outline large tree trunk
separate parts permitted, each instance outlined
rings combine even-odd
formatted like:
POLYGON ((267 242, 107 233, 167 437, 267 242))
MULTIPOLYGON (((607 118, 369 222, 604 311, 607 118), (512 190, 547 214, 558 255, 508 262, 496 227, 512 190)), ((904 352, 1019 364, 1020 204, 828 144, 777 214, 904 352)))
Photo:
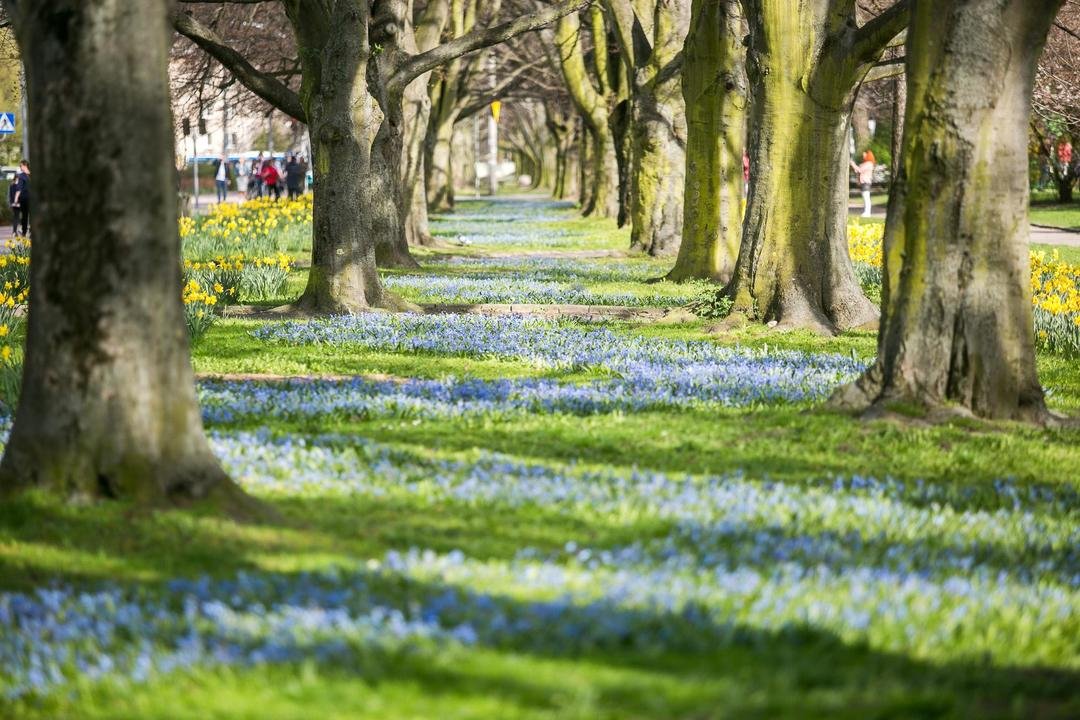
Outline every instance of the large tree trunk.
POLYGON ((431 107, 427 89, 430 73, 418 77, 407 87, 404 100, 405 135, 402 168, 402 187, 405 195, 404 210, 404 236, 407 246, 431 246, 435 244, 434 239, 429 230, 425 186, 424 163, 424 148, 431 107))
POLYGON ((589 170, 589 181, 592 187, 590 201, 583 214, 589 216, 617 218, 619 211, 619 199, 618 170, 614 138, 608 127, 597 129, 589 128, 593 141, 591 145, 592 154, 589 170))
POLYGON ((686 118, 677 59, 683 47, 690 19, 690 2, 686 0, 667 0, 655 4, 653 25, 652 50, 646 58, 641 57, 631 75, 631 133, 632 139, 630 192, 631 248, 657 257, 677 253, 682 236, 684 180, 686 157, 686 118))
POLYGON ((444 212, 452 210, 454 206, 454 177, 452 159, 453 136, 456 114, 443 115, 437 114, 429 132, 429 146, 427 158, 427 196, 429 209, 433 212, 444 212))
POLYGON ((1028 243, 1027 127, 1035 70, 1045 38, 1062 0, 916 0, 908 40, 908 104, 902 166, 894 187, 885 239, 885 299, 877 362, 864 377, 838 394, 839 403, 857 406, 903 404, 934 408, 949 405, 984 417, 1043 421, 1048 417, 1035 363, 1028 243))
POLYGON ((583 214, 615 218, 619 210, 618 170, 614 139, 610 127, 607 97, 596 90, 589 78, 582 47, 580 18, 572 12, 558 21, 554 35, 554 45, 557 55, 556 59, 561 70, 569 93, 583 120, 589 139, 589 163, 582 162, 583 196, 588 193, 588 202, 583 204, 583 214), (584 187, 584 182, 589 184, 588 191, 584 187))
POLYGON ((306 288, 296 307, 311 313, 356 313, 375 308, 399 308, 400 302, 383 288, 377 271, 375 253, 380 230, 385 231, 389 215, 397 216, 396 202, 386 203, 391 184, 398 185, 399 163, 392 164, 392 178, 377 176, 376 164, 385 169, 387 157, 373 158, 372 137, 380 115, 368 84, 367 4, 339 2, 331 19, 325 46, 316 56, 334 59, 322 65, 317 88, 311 90, 308 112, 314 157, 313 254, 306 288))
POLYGON ((44 487, 66 496, 122 498, 159 504, 211 499, 234 509, 253 504, 228 479, 205 441, 193 380, 180 295, 180 261, 167 70, 167 3, 163 0, 130 3, 119 0, 42 0, 11 7, 28 78, 31 143, 34 160, 35 235, 32 253, 29 327, 21 400, 0 469, 0 488, 44 487))
POLYGON ((802 327, 830 333, 874 322, 879 312, 863 294, 855 277, 847 246, 847 134, 852 103, 860 83, 895 32, 888 20, 900 18, 896 25, 902 29, 905 16, 896 11, 855 32, 854 4, 839 0, 815 0, 792 7, 784 0, 745 0, 750 35, 748 66, 751 86, 750 187, 742 242, 734 276, 727 287, 736 311, 761 320, 776 320, 781 328, 802 327))
POLYGON ((405 228, 412 201, 411 189, 407 192, 403 184, 404 140, 405 121, 401 96, 389 95, 379 105, 386 109, 372 144, 371 155, 370 177, 364 184, 366 210, 372 233, 376 239, 376 266, 382 268, 419 268, 418 264, 409 251, 405 228))
POLYGON ((728 283, 733 273, 741 239, 743 184, 742 157, 746 126, 746 88, 743 20, 738 0, 694 0, 691 24, 684 51, 682 87, 688 117, 683 235, 676 264, 666 278, 675 281, 702 279, 728 283))
POLYGON ((680 92, 678 79, 671 79, 655 90, 636 92, 632 102, 632 132, 630 211, 631 219, 631 249, 655 256, 671 255, 678 251, 682 233, 684 178, 686 158, 686 121, 682 104, 673 100, 680 92))

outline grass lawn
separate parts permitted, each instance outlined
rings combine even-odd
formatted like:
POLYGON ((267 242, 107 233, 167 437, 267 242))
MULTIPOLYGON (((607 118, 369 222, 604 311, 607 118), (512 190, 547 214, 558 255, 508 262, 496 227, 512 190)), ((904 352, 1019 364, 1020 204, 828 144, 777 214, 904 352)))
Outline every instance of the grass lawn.
MULTIPOLYGON (((208 507, 152 513, 118 503, 79 507, 31 494, 0 506, 0 718, 936 718, 1068 718, 1080 716, 1080 431, 964 421, 932 426, 914 418, 866 422, 822 408, 822 399, 874 356, 875 337, 862 331, 831 338, 750 327, 715 335, 708 321, 651 325, 440 316, 418 320, 378 315, 317 323, 228 319, 216 324, 193 352, 211 444, 234 479, 277 512, 273 518, 243 523, 221 519, 208 507), (306 377, 297 381, 255 382, 249 374, 306 377)), ((437 221, 436 233, 469 243, 423 254, 423 271, 387 273, 388 278, 421 277, 409 292, 476 293, 511 278, 498 293, 527 292, 548 303, 585 292, 657 303, 692 291, 644 281, 664 274, 665 262, 621 257, 559 257, 553 251, 624 248, 627 237, 604 222, 577 219, 571 209, 516 199, 462 203, 458 218, 437 221)), ((1053 409, 1080 415, 1080 360, 1042 354, 1038 366, 1053 409)))
POLYGON ((1080 231, 1080 201, 1064 204, 1053 201, 1037 201, 1032 203, 1030 211, 1030 222, 1035 225, 1080 231))

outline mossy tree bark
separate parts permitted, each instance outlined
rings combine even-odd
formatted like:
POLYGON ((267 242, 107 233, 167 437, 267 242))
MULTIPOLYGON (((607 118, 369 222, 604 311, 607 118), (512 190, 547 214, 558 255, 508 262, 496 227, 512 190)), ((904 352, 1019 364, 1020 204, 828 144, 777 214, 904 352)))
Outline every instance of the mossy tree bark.
MULTIPOLYGON (((440 212, 451 211, 454 206, 455 183, 452 152, 454 128, 464 104, 462 88, 469 73, 470 64, 463 58, 457 58, 437 70, 429 85, 429 95, 433 114, 425 139, 427 202, 430 210, 440 212)), ((477 5, 476 0, 450 0, 449 29, 456 38, 473 29, 476 23, 477 5)))
POLYGON ((852 104, 862 80, 880 58, 889 41, 907 26, 908 0, 902 0, 862 27, 856 25, 854 0, 806 0, 793 5, 785 0, 745 0, 744 8, 751 33, 747 61, 751 99, 749 152, 751 176, 742 241, 734 275, 727 289, 736 311, 761 320, 776 320, 780 327, 805 327, 829 333, 874 322, 879 312, 862 293, 854 274, 847 247, 847 134, 852 104))
POLYGON ((460 107, 457 101, 457 74, 454 70, 455 63, 451 63, 445 70, 444 76, 438 80, 435 88, 432 92, 434 97, 432 119, 428 134, 426 146, 426 166, 427 199, 429 209, 434 212, 444 212, 452 210, 454 206, 454 176, 452 160, 452 152, 454 128, 460 107))
POLYGON ((987 418, 1045 421, 1048 417, 1035 363, 1028 243, 1027 125, 1036 66, 1050 26, 1062 0, 915 0, 907 47, 908 97, 902 164, 893 189, 885 240, 884 304, 877 362, 858 382, 838 392, 838 404, 859 407, 901 404, 935 408, 950 405, 987 418))
MULTIPOLYGON (((425 187, 425 143, 431 111, 431 102, 428 91, 431 72, 418 77, 407 86, 404 95, 404 122, 405 134, 402 167, 402 186, 408 200, 404 221, 404 238, 407 246, 435 246, 435 240, 429 229, 425 187)), ((415 23, 408 21, 405 30, 406 50, 411 53, 425 52, 437 46, 449 16, 450 0, 433 0, 427 4, 415 23)), ((412 13, 412 5, 406 5, 406 10, 412 13)), ((408 260, 415 262, 410 253, 408 260)))
POLYGON ((44 0, 6 4, 26 67, 36 208, 28 331, 21 399, 0 469, 0 490, 42 487, 67 497, 127 499, 159 506, 209 500, 234 511, 256 506, 227 477, 205 440, 193 379, 180 295, 180 256, 167 67, 169 30, 166 0, 131 3, 120 0, 44 0))
POLYGON ((690 28, 685 47, 682 69, 682 88, 687 114, 687 142, 683 233, 677 260, 666 279, 676 281, 701 279, 728 283, 733 273, 741 239, 743 210, 743 177, 742 160, 746 129, 746 93, 744 23, 738 0, 694 0, 690 28))
POLYGON ((582 118, 589 137, 589 163, 583 175, 590 188, 582 191, 587 200, 583 207, 583 214, 617 218, 619 211, 618 169, 615 151, 615 142, 609 122, 609 98, 594 85, 585 62, 581 22, 577 14, 567 14, 556 25, 553 42, 557 57, 556 61, 562 72, 570 97, 582 118))
POLYGON ((607 0, 617 30, 622 58, 630 81, 630 144, 629 203, 631 230, 631 248, 652 255, 669 255, 677 252, 682 235, 683 213, 683 185, 687 133, 684 103, 680 87, 679 54, 683 47, 690 19, 690 0, 637 0, 607 0))
POLYGON ((573 118, 551 102, 546 102, 545 107, 545 123, 554 145, 555 158, 552 188, 553 198, 562 199, 568 194, 567 180, 570 172, 569 166, 576 135, 573 118))

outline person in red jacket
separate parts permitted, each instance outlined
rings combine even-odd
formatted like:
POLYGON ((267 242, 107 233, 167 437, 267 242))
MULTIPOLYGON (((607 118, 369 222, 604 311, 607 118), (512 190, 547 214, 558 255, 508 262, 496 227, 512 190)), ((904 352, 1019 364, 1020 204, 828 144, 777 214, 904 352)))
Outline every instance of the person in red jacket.
POLYGON ((281 193, 279 185, 280 183, 280 174, 273 159, 269 158, 263 163, 260 175, 267 193, 273 192, 275 200, 279 200, 281 193))

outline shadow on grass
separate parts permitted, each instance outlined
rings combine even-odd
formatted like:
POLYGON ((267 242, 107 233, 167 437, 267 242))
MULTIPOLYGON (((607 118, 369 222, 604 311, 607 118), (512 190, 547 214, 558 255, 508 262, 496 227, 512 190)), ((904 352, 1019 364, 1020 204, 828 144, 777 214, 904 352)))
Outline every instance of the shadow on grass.
MULTIPOLYGON (((747 625, 723 625, 692 608, 676 612, 626 606, 602 599, 589 604, 525 600, 500 594, 465 592, 442 583, 417 581, 386 572, 355 571, 338 578, 344 585, 364 587, 366 597, 451 629, 466 621, 478 631, 476 646, 421 641, 401 650, 386 650, 366 644, 342 646, 327 660, 315 664, 319 644, 303 636, 294 638, 307 661, 174 673, 144 685, 83 689, 107 715, 111 704, 161 707, 161 716, 186 717, 188 708, 204 717, 363 717, 381 705, 378 717, 694 718, 1070 718, 1080 709, 1080 673, 1052 668, 995 666, 974 661, 930 662, 845 642, 830 631, 794 624, 775 631, 747 625), (221 695, 228 698, 227 715, 215 712, 221 695)), ((83 696, 62 694, 19 707, 21 717, 67 716, 78 708, 83 696)), ((303 593, 305 611, 336 610, 342 601, 317 592, 303 593)), ((312 581, 308 578, 271 573, 270 584, 312 581)))
POLYGON ((903 425, 888 421, 865 422, 841 413, 787 406, 745 409, 706 409, 692 408, 585 416, 559 415, 526 415, 506 420, 480 419, 449 422, 425 421, 405 427, 402 420, 381 420, 364 423, 347 423, 324 419, 311 423, 281 423, 281 429, 354 432, 376 440, 457 452, 479 449, 512 455, 521 460, 594 463, 626 468, 635 467, 671 473, 722 473, 742 471, 753 477, 795 482, 856 474, 881 478, 917 479, 948 484, 974 485, 1004 478, 1047 484, 1069 481, 1062 469, 1080 464, 1080 431, 1073 429, 1044 430, 1017 426, 999 427, 958 423, 937 426, 903 425))

